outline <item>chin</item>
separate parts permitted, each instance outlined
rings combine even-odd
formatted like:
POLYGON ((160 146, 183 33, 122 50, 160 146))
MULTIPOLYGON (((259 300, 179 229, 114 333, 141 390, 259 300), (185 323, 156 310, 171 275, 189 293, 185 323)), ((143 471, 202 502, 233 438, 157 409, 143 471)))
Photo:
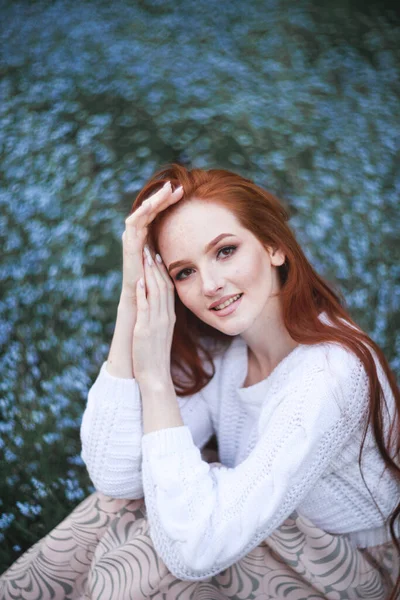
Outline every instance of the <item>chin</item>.
POLYGON ((234 323, 233 319, 231 322, 221 322, 221 324, 217 323, 209 323, 212 327, 216 329, 229 336, 233 337, 239 335, 248 329, 249 325, 244 323, 242 319, 237 319, 234 323))

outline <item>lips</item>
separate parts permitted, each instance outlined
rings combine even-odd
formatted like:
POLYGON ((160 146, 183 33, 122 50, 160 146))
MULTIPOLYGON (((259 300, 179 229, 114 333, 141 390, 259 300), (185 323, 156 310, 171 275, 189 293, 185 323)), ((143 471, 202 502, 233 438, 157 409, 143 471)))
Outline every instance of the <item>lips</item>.
POLYGON ((209 307, 210 310, 216 307, 230 299, 235 297, 239 295, 239 294, 242 295, 242 293, 238 293, 234 294, 225 296, 211 304, 209 307))

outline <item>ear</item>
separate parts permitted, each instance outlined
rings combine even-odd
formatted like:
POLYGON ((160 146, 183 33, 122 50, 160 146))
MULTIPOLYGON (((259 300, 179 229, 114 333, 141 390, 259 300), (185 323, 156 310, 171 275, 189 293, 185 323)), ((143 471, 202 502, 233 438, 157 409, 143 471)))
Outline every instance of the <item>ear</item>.
POLYGON ((277 248, 268 248, 268 251, 270 255, 271 263, 274 266, 278 266, 282 265, 285 261, 285 255, 281 249, 277 248))

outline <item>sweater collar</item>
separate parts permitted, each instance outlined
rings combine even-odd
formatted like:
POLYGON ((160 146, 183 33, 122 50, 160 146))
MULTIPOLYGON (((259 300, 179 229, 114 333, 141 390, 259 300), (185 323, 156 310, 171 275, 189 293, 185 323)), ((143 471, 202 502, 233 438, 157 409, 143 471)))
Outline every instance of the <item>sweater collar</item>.
POLYGON ((284 357, 266 378, 252 385, 245 388, 243 385, 248 369, 248 348, 246 343, 241 336, 238 336, 237 346, 240 357, 240 367, 237 371, 237 386, 239 392, 250 398, 253 392, 258 391, 259 387, 265 391, 271 381, 275 379, 276 377, 282 370, 300 351, 304 346, 303 344, 299 344, 284 357))
MULTIPOLYGON (((279 376, 280 378, 285 371, 290 368, 290 363, 297 358, 308 345, 300 344, 297 346, 283 358, 273 370, 268 377, 246 388, 243 385, 248 369, 248 355, 247 344, 239 334, 233 341, 232 347, 237 358, 237 370, 235 367, 236 390, 240 397, 245 401, 245 405, 249 411, 256 410, 263 401, 271 387, 279 376)), ((322 322, 329 323, 330 321, 325 311, 320 313, 319 318, 322 322)))

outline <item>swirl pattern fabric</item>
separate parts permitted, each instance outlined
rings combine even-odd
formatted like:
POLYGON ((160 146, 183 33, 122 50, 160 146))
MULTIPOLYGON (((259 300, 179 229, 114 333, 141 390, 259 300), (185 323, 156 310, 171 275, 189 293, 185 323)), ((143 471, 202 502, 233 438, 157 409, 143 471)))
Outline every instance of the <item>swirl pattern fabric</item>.
POLYGON ((171 574, 155 550, 150 535, 144 498, 132 500, 113 499, 97 492, 84 500, 64 521, 17 560, 0 578, 0 600, 247 600, 298 600, 311 599, 348 600, 386 600, 391 589, 399 566, 395 548, 389 543, 366 549, 355 548, 346 537, 325 532, 296 511, 270 536, 241 560, 217 575, 202 581, 183 581, 171 574))

